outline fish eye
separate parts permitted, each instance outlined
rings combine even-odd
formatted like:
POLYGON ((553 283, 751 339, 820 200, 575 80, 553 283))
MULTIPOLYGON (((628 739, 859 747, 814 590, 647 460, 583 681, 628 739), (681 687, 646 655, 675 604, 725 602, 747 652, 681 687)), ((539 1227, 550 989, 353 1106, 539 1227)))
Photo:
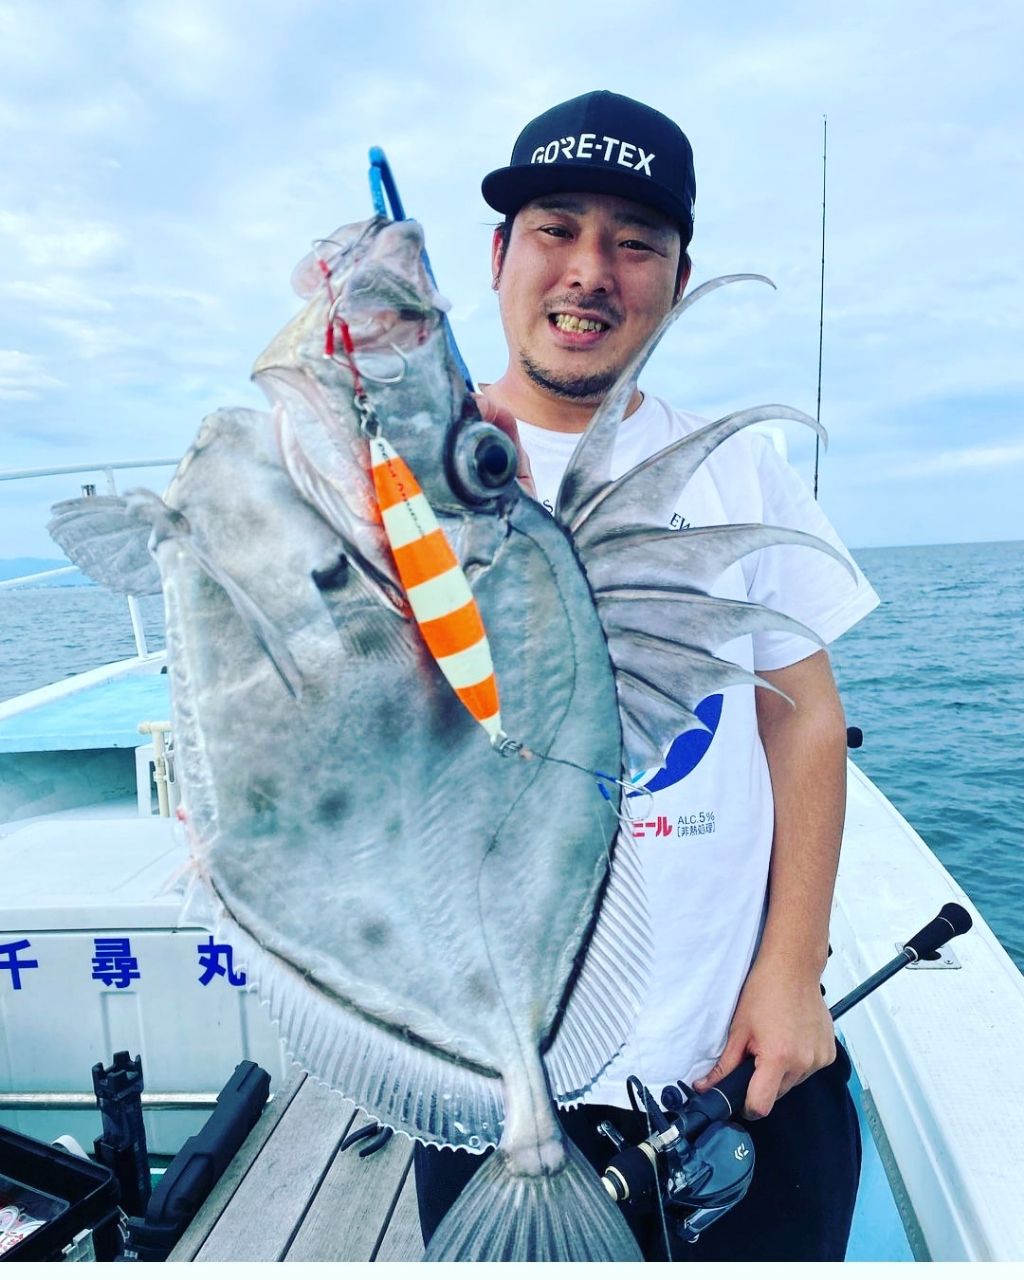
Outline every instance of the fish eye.
POLYGON ((456 436, 451 456, 450 478, 456 493, 466 501, 478 503, 497 497, 509 488, 516 478, 518 458, 515 446, 508 436, 490 423, 474 422, 466 427, 456 436))
POLYGON ((515 474, 517 461, 514 448, 511 442, 503 433, 494 438, 487 438, 479 441, 475 450, 474 460, 480 480, 488 489, 499 489, 504 487, 515 474))

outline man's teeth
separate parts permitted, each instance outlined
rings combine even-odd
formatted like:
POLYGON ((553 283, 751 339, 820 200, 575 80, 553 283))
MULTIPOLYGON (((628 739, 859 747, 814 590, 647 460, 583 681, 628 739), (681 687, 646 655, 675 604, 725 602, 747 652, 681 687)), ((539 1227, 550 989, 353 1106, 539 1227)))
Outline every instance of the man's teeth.
POLYGON ((554 323, 560 330, 574 332, 596 332, 603 331, 609 328, 608 324, 602 322, 559 313, 554 315, 554 323))

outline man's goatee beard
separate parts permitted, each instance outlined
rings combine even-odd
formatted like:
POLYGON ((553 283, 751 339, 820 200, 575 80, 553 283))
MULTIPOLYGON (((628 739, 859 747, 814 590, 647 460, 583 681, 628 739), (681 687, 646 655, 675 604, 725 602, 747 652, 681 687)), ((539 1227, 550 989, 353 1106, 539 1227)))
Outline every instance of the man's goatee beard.
POLYGON ((523 370, 536 385, 547 391, 568 399, 586 402, 599 402, 614 383, 620 371, 611 369, 578 376, 558 374, 535 363, 525 352, 520 352, 520 360, 523 370))

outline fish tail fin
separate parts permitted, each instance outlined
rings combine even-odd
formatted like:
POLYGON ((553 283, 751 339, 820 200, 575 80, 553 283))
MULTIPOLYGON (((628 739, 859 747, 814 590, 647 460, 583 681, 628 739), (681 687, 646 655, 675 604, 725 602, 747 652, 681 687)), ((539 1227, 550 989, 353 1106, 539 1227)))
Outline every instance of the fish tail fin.
POLYGON ((536 1177, 517 1172, 501 1148, 484 1162, 439 1225, 427 1248, 424 1261, 639 1261, 643 1258, 626 1220, 602 1186, 596 1173, 576 1147, 565 1139, 567 1159, 557 1173, 536 1177))

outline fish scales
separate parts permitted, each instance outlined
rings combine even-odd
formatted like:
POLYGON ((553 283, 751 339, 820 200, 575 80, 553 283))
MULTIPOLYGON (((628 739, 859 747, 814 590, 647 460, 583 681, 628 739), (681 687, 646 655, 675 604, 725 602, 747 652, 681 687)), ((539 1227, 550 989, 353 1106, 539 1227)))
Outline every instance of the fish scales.
POLYGON ((478 1151, 497 1144, 432 1238, 429 1259, 623 1260, 640 1257, 630 1230, 562 1129, 553 1103, 580 1098, 625 1040, 642 988, 647 942, 638 866, 598 781, 661 763, 674 729, 708 691, 750 676, 712 656, 723 634, 787 623, 710 600, 695 612, 691 587, 757 545, 809 539, 780 530, 684 531, 677 563, 663 551, 644 570, 645 527, 615 528, 612 502, 647 511, 732 431, 780 407, 746 411, 609 485, 608 457, 632 384, 659 336, 690 301, 679 304, 620 378, 578 445, 553 517, 517 487, 508 440, 479 417, 445 343, 440 302, 422 268, 420 228, 379 218, 334 232, 293 276, 306 305, 258 359, 253 373, 273 411, 222 410, 207 419, 162 499, 144 492, 96 505, 84 499, 58 506, 50 529, 69 555, 97 563, 100 539, 119 539, 134 589, 164 589, 177 758, 195 868, 185 910, 230 942, 278 1021, 294 1059, 383 1121, 421 1140, 478 1151), (514 739, 499 753, 463 706, 413 621, 372 493, 370 440, 378 436, 419 486, 471 590, 489 647, 503 724, 514 739), (629 674, 632 656, 654 622, 666 687, 654 690, 629 674), (144 583, 146 538, 159 569, 159 582, 144 583), (624 582, 636 607, 636 635, 621 601, 624 582))

